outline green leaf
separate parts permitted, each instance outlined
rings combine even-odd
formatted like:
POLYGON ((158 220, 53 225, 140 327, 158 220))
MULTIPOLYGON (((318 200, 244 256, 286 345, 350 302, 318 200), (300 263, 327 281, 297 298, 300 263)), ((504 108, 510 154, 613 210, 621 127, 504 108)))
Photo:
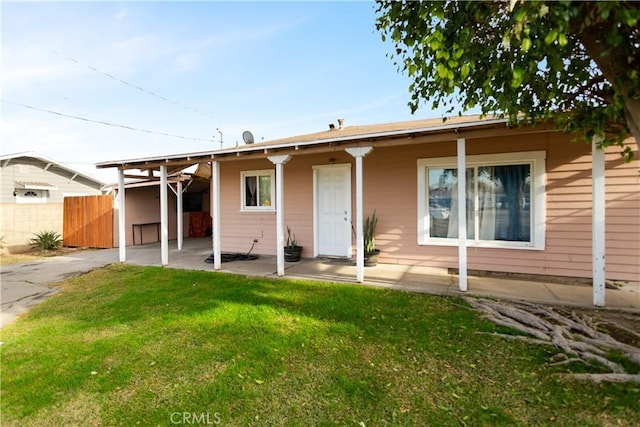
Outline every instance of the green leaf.
POLYGON ((505 33, 502 40, 502 44, 505 50, 509 50, 510 48, 510 44, 511 38, 509 34, 507 33, 505 33))
POLYGON ((396 42, 400 41, 401 39, 401 34, 400 30, 396 27, 393 31, 391 35, 391 39, 396 42))
POLYGON ((539 11, 539 15, 540 17, 544 17, 549 11, 549 7, 546 4, 542 3, 542 4, 539 11))
POLYGON ((546 35, 544 40, 547 45, 549 45, 551 44, 557 39, 558 35, 558 31, 554 29, 553 29, 546 35))
POLYGON ((470 71, 470 68, 468 63, 464 63, 461 68, 461 74, 462 78, 466 78, 468 75, 470 71))
POLYGON ((511 87, 516 88, 521 85, 523 80, 524 74, 524 70, 520 68, 515 68, 513 71, 513 79, 511 83, 511 87))
POLYGON ((446 79, 448 75, 448 69, 443 64, 438 64, 436 67, 439 78, 446 79))
POLYGON ((521 49, 525 52, 526 52, 531 48, 532 44, 532 42, 530 38, 526 37, 522 39, 521 45, 521 49))
POLYGON ((568 40, 566 34, 562 33, 561 32, 558 36, 558 42, 560 46, 565 46, 568 42, 568 40))

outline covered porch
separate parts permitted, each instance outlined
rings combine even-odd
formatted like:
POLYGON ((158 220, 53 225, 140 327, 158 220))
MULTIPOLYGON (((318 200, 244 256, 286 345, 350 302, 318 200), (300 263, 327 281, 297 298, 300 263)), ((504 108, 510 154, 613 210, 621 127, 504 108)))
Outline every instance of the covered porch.
MULTIPOLYGON (((446 269, 390 264, 379 264, 375 267, 367 268, 365 279, 362 283, 358 283, 356 276, 357 267, 354 262, 342 259, 320 258, 303 258, 299 263, 285 263, 286 279, 293 280, 299 279, 358 284, 400 291, 453 296, 473 295, 511 300, 581 307, 593 307, 593 293, 591 285, 578 283, 558 283, 502 277, 482 277, 469 274, 468 279, 470 286, 466 292, 459 291, 458 276, 449 274, 446 269)), ((205 259, 212 253, 211 238, 186 238, 183 243, 182 250, 178 250, 177 241, 169 241, 169 268, 210 271, 261 277, 278 278, 276 256, 261 255, 257 260, 224 262, 219 270, 214 270, 213 264, 206 263, 205 259)), ((637 291, 637 286, 630 284, 617 289, 607 289, 607 308, 640 312, 640 296, 637 291)), ((156 243, 127 247, 127 263, 133 265, 154 266, 162 266, 160 251, 161 243, 156 243)))

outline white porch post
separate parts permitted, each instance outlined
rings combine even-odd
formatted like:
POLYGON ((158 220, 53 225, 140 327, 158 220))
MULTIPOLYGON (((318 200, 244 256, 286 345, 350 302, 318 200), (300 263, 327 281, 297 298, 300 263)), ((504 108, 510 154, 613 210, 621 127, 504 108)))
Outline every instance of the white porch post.
POLYGON ((457 138, 457 186, 458 190, 457 194, 458 202, 458 241, 459 273, 459 289, 463 292, 467 292, 467 247, 466 243, 467 237, 466 195, 466 143, 465 138, 457 138))
POLYGON ((211 161, 211 201, 212 223, 212 238, 214 261, 214 269, 217 270, 221 269, 221 258, 220 241, 221 243, 220 235, 221 231, 220 218, 220 177, 219 162, 215 161, 211 161))
POLYGON ((276 166, 276 173, 275 177, 276 185, 276 237, 277 271, 277 276, 284 276, 285 271, 284 256, 284 201, 283 203, 284 190, 283 165, 289 161, 291 157, 290 155, 282 155, 278 156, 271 156, 267 158, 276 166))
POLYGON ((356 279, 360 283, 364 282, 364 249, 363 226, 363 163, 362 158, 372 151, 373 147, 358 147, 354 148, 347 148, 346 151, 355 158, 356 164, 356 261, 357 275, 356 279))
POLYGON ((177 181, 177 190, 176 194, 177 198, 177 247, 178 251, 182 251, 183 241, 183 188, 182 181, 177 181))
POLYGON ((120 169, 118 172, 118 226, 119 236, 118 240, 119 254, 119 262, 126 262, 126 233, 125 226, 126 228, 125 213, 125 197, 124 170, 120 169))
POLYGON ((168 209, 167 180, 167 169, 164 165, 160 167, 160 201, 161 233, 161 256, 162 266, 168 266, 168 217, 167 213, 168 209))
POLYGON ((592 256, 593 278, 593 304, 600 307, 605 306, 605 216, 605 155, 604 151, 597 148, 601 138, 596 135, 592 141, 592 192, 593 196, 592 219, 592 256))

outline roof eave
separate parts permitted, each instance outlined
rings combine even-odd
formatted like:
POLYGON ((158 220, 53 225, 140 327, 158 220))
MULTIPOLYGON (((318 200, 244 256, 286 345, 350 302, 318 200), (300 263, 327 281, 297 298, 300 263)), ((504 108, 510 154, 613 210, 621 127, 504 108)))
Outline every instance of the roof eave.
POLYGON ((106 185, 106 183, 100 180, 80 172, 64 164, 49 158, 43 155, 36 152, 31 151, 22 152, 2 155, 0 155, 0 162, 7 160, 11 160, 21 158, 33 158, 42 161, 42 162, 54 165, 61 169, 74 175, 77 177, 81 177, 88 180, 93 182, 100 186, 106 185))
POLYGON ((507 125, 509 119, 492 119, 461 123, 452 123, 418 128, 394 130, 344 136, 338 136, 331 138, 324 138, 308 141, 270 144, 268 143, 244 146, 210 151, 143 158, 102 162, 96 164, 96 168, 125 168, 129 166, 133 168, 147 164, 169 163, 184 159, 185 164, 195 164, 205 160, 213 160, 217 157, 222 157, 262 151, 267 152, 273 150, 341 143, 355 142, 361 140, 370 140, 396 137, 404 135, 409 135, 433 133, 469 128, 486 127, 502 124, 507 125))

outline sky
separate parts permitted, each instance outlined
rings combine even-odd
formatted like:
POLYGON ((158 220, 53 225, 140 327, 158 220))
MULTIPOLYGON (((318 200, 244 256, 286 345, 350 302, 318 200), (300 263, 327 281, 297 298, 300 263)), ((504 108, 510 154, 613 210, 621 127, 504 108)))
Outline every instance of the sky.
POLYGON ((243 143, 242 132, 249 129, 257 142, 321 131, 342 117, 348 126, 441 117, 443 113, 425 108, 412 115, 408 106, 410 78, 400 74, 388 55, 394 48, 389 42, 383 43, 375 27, 375 3, 366 1, 336 2, 227 2, 211 1, 189 2, 21 2, 1 1, 1 154, 34 151, 107 183, 117 182, 117 171, 94 168, 97 162, 229 148, 243 143), (101 124, 67 116, 74 116, 110 124, 101 124))

